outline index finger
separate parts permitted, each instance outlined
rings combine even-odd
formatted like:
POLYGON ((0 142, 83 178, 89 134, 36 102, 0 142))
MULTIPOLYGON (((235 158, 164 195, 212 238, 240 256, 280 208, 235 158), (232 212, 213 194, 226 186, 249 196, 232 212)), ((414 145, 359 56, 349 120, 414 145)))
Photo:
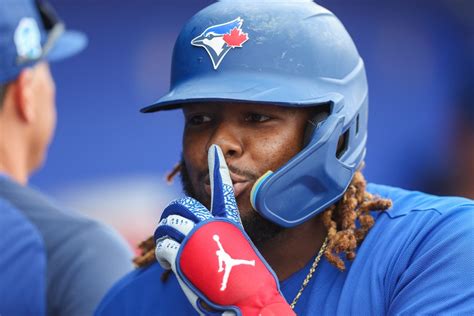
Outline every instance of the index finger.
POLYGON ((211 213, 215 216, 228 218, 238 223, 241 223, 233 188, 233 186, 229 171, 223 154, 221 148, 217 145, 213 144, 209 149, 208 154, 208 161, 211 190, 211 213))

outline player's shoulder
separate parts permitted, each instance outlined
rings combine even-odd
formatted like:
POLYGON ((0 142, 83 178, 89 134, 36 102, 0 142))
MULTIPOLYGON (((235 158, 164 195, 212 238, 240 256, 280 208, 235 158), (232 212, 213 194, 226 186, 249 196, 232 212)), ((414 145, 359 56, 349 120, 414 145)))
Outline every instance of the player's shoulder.
MULTIPOLYGON (((39 232, 36 228, 28 219, 24 214, 8 201, 0 197, 0 231, 5 231, 7 236, 16 236, 13 238, 21 238, 23 242, 28 241, 40 244, 42 249, 44 247, 42 239, 39 232)), ((12 244, 13 245, 17 244, 14 241, 12 244)), ((3 240, 5 243, 5 238, 3 240)))
MULTIPOLYGON (((459 256, 456 250, 461 249, 466 249, 474 247, 474 223, 472 219, 474 214, 474 202, 469 199, 458 197, 442 197, 415 191, 411 191, 393 187, 371 184, 366 188, 370 193, 392 200, 392 206, 386 211, 379 213, 374 210, 375 223, 370 230, 358 252, 359 262, 364 258, 369 258, 380 267, 385 267, 384 271, 397 271, 402 273, 403 269, 419 258, 424 258, 429 254, 435 254, 438 260, 442 259, 463 261, 466 256, 459 256)), ((365 269, 364 265, 358 268, 365 269)), ((396 272, 391 275, 398 275, 396 272)))
POLYGON ((395 218, 407 216, 415 217, 420 216, 431 217, 434 219, 444 220, 451 217, 469 217, 474 215, 474 201, 463 197, 445 196, 438 196, 416 191, 412 191, 390 186, 374 184, 370 183, 367 188, 370 193, 388 199, 392 201, 392 207, 385 212, 390 218, 395 218))
POLYGON ((28 186, 24 186, 8 178, 0 177, 0 197, 6 199, 19 210, 34 224, 41 230, 43 225, 57 225, 55 233, 58 233, 58 227, 66 227, 70 229, 74 226, 85 226, 90 225, 92 221, 76 212, 71 210, 66 210, 52 199, 45 195, 35 188, 28 186))
POLYGON ((31 225, 25 216, 8 201, 0 196, 0 219, 1 219, 0 223, 4 225, 11 225, 12 230, 13 229, 17 227, 19 227, 15 225, 12 225, 12 223, 21 222, 25 223, 27 225, 31 226, 31 225))
POLYGON ((31 187, 21 185, 10 179, 4 177, 0 177, 0 196, 17 209, 37 228, 49 249, 53 250, 62 245, 66 245, 73 252, 76 245, 80 248, 90 247, 101 241, 110 244, 120 244, 121 247, 124 243, 119 237, 117 233, 109 227, 91 218, 85 216, 75 211, 66 209, 39 191, 31 187), (92 242, 87 244, 84 242, 92 242))
POLYGON ((45 308, 45 294, 46 256, 43 241, 39 233, 23 214, 5 199, 0 198, 0 230, 1 234, 0 243, 0 264, 1 269, 0 296, 2 301, 0 311, 6 315, 19 315, 32 314, 32 311, 43 311, 45 308))
POLYGON ((41 253, 42 257, 44 254, 44 243, 39 232, 33 224, 13 205, 8 201, 0 197, 0 231, 5 232, 2 236, 2 240, 0 242, 0 249, 2 254, 2 258, 7 256, 5 252, 6 250, 14 256, 16 250, 20 253, 25 254, 25 250, 31 250, 36 253, 41 253), (2 248, 2 246, 7 248, 2 248))
POLYGON ((148 267, 136 269, 125 276, 112 287, 106 295, 96 310, 95 315, 189 315, 195 313, 190 304, 182 304, 187 301, 173 273, 172 272, 166 280, 161 279, 165 270, 156 262, 148 267))
POLYGON ((393 233, 392 240, 396 239, 402 242, 403 240, 440 242, 443 240, 456 240, 468 244, 473 244, 470 240, 471 236, 470 232, 474 230, 474 222, 472 219, 474 215, 474 201, 466 198, 437 196, 415 191, 411 191, 398 188, 380 185, 369 184, 367 189, 370 193, 392 200, 392 207, 380 214, 376 215, 376 223, 372 229, 374 232, 384 232, 384 236, 389 232, 393 233))
POLYGON ((415 313, 428 314, 427 310, 437 310, 445 314, 463 314, 462 310, 468 305, 464 299, 469 296, 466 287, 472 279, 472 257, 467 249, 474 249, 474 204, 472 200, 456 197, 441 197, 392 187, 370 184, 367 189, 371 193, 392 200, 392 208, 380 213, 372 212, 376 220, 357 252, 356 258, 351 264, 346 283, 349 293, 368 293, 364 299, 351 297, 351 302, 364 300, 375 299, 370 293, 383 296, 386 304, 385 309, 390 314, 411 314, 415 313), (438 288, 439 283, 451 292, 451 301, 442 301, 447 294, 438 288))

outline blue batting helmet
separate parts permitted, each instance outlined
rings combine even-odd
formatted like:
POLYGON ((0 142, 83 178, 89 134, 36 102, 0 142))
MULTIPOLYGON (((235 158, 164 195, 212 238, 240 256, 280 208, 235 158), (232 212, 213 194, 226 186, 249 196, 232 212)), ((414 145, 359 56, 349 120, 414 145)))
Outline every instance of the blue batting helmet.
POLYGON ((222 101, 250 102, 295 107, 308 107, 329 106, 329 116, 317 125, 304 149, 282 167, 261 177, 254 186, 251 195, 252 205, 264 217, 282 226, 291 227, 300 224, 339 200, 347 188, 354 174, 365 156, 367 132, 368 89, 364 64, 349 34, 333 13, 309 0, 278 1, 252 0, 224 0, 209 6, 198 13, 185 25, 176 42, 173 55, 170 92, 141 112, 151 112, 182 107, 191 102, 222 101))
POLYGON ((70 30, 66 30, 64 22, 60 19, 51 5, 45 0, 0 0, 0 85, 14 80, 24 68, 31 66, 41 60, 53 61, 65 58, 74 55, 83 49, 87 43, 87 37, 82 33, 70 30))

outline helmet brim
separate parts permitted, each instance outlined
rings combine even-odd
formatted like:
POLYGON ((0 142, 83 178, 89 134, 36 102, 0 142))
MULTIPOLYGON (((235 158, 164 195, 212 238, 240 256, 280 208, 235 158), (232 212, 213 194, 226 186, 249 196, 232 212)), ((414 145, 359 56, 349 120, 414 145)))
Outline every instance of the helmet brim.
POLYGON ((175 86, 170 92, 159 99, 151 105, 141 109, 141 113, 147 113, 180 108, 190 103, 205 102, 226 102, 266 103, 277 105, 295 107, 305 107, 319 104, 331 101, 337 102, 341 97, 339 94, 331 93, 330 84, 322 78, 310 81, 297 78, 279 78, 275 76, 266 76, 262 74, 246 74, 240 73, 234 74, 230 80, 227 73, 225 79, 218 75, 195 79, 193 78, 175 86))
POLYGON ((65 32, 58 38, 53 47, 47 54, 46 59, 49 61, 58 61, 72 56, 77 54, 83 50, 87 45, 88 41, 86 35, 80 32, 69 30, 65 32))

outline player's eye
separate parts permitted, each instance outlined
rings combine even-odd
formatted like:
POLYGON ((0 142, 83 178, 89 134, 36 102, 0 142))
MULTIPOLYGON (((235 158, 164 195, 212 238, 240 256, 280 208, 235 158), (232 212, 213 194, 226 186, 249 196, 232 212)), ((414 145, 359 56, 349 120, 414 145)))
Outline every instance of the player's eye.
POLYGON ((245 118, 246 121, 251 122, 265 122, 271 119, 270 117, 262 114, 256 113, 249 113, 245 118))
POLYGON ((197 126, 211 121, 211 117, 207 115, 201 114, 195 114, 197 115, 192 115, 187 118, 187 120, 186 124, 192 126, 197 126))

